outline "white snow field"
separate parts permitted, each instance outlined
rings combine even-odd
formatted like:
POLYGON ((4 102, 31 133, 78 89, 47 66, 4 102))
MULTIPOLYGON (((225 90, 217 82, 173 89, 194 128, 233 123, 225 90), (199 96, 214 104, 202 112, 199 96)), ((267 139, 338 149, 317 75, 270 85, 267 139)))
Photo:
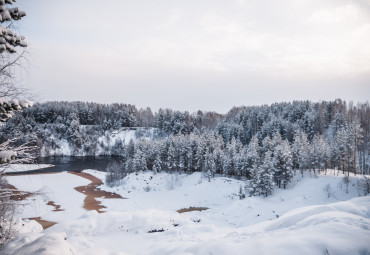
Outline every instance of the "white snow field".
MULTIPOLYGON (((370 197, 359 196, 357 185, 358 176, 351 176, 348 190, 342 179, 344 175, 330 173, 316 177, 295 177, 294 181, 286 190, 276 189, 271 197, 246 197, 243 201, 239 199, 240 186, 246 182, 224 177, 216 177, 209 182, 200 172, 191 175, 179 174, 155 173, 149 172, 131 173, 117 186, 112 188, 102 185, 102 189, 115 192, 128 199, 100 199, 106 207, 106 213, 99 214, 95 211, 86 211, 82 208, 83 194, 76 192, 73 187, 84 185, 90 182, 78 176, 66 173, 39 175, 12 176, 7 180, 19 189, 34 190, 42 188, 48 191, 49 198, 30 197, 18 217, 23 218, 40 216, 44 219, 59 223, 43 231, 35 221, 19 220, 16 226, 19 232, 15 235, 14 239, 1 250, 0 254, 103 254, 262 254, 370 254, 370 197), (41 205, 50 199, 66 211, 52 213, 51 206, 41 205), (179 214, 177 210, 190 207, 209 207, 204 211, 195 211, 179 214)), ((87 169, 85 172, 95 175, 104 181, 105 173, 87 169)))

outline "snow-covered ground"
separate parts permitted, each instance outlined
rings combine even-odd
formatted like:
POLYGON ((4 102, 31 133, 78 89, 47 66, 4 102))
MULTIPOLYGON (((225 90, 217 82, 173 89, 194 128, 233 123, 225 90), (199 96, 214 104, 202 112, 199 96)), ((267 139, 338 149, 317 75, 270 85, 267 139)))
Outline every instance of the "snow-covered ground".
MULTIPOLYGON (((276 189, 273 195, 267 198, 257 197, 247 197, 243 200, 239 200, 239 189, 245 182, 225 177, 216 177, 209 182, 200 173, 171 175, 166 173, 141 172, 131 174, 124 179, 119 186, 110 188, 102 184, 102 189, 115 192, 129 199, 101 199, 107 213, 99 214, 94 211, 86 212, 82 207, 83 195, 72 188, 90 182, 80 177, 66 173, 9 177, 9 182, 20 189, 33 190, 47 187, 49 198, 66 210, 62 212, 51 212, 51 207, 41 205, 45 198, 29 198, 29 203, 19 215, 24 218, 38 216, 59 223, 50 228, 42 231, 34 227, 34 222, 26 220, 18 224, 20 231, 13 241, 5 247, 4 254, 248 254, 370 254, 370 197, 358 197, 357 181, 359 177, 351 176, 348 189, 342 180, 343 176, 330 173, 316 177, 295 177, 294 182, 286 190, 276 189), (196 211, 179 214, 177 210, 190 207, 209 207, 204 211, 196 211)), ((85 171, 104 180, 105 173, 92 170, 85 171)))
POLYGON ((19 190, 21 190, 41 193, 41 195, 32 196, 21 202, 24 206, 19 207, 19 216, 23 218, 41 217, 42 219, 50 221, 60 222, 77 217, 86 212, 82 207, 85 196, 74 189, 76 187, 86 185, 90 183, 90 181, 67 172, 63 172, 59 173, 38 174, 28 175, 7 176, 7 181, 19 190), (56 205, 60 205, 60 208, 64 211, 53 212, 54 207, 46 204, 49 201, 53 201, 56 205))
POLYGON ((38 170, 50 167, 53 167, 53 165, 49 164, 11 164, 5 167, 0 167, 0 172, 8 173, 15 172, 21 172, 25 171, 38 170))

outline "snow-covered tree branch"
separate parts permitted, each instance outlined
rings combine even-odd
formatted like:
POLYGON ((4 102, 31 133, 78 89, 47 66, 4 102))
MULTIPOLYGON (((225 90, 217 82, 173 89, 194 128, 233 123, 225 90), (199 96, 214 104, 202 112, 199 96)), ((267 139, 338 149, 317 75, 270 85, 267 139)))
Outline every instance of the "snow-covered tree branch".
MULTIPOLYGON (((0 0, 0 123, 6 121, 12 117, 16 111, 30 106, 33 104, 27 100, 21 101, 14 100, 14 97, 18 96, 24 93, 24 89, 15 82, 15 76, 17 68, 22 67, 22 62, 25 52, 23 51, 18 55, 16 49, 18 47, 25 48, 27 44, 24 37, 19 35, 12 29, 14 21, 19 20, 27 14, 17 8, 9 8, 16 0, 0 0)), ((28 192, 18 191, 8 186, 6 179, 4 175, 5 170, 9 163, 24 163, 32 161, 34 148, 31 140, 25 142, 17 137, 13 137, 12 139, 6 140, 0 143, 0 246, 6 242, 10 238, 12 233, 11 229, 13 216, 16 204, 14 198, 21 195, 31 194, 28 192)))

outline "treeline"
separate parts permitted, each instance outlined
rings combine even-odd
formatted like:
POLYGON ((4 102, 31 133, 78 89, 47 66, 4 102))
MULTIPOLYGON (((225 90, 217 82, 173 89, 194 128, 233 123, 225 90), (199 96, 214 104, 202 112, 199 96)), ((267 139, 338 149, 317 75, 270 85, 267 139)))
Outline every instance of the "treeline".
POLYGON ((203 133, 186 135, 172 135, 151 141, 146 139, 140 139, 135 143, 131 142, 123 147, 121 152, 122 163, 108 167, 107 183, 112 184, 125 177, 128 173, 146 170, 173 172, 202 172, 210 178, 217 174, 249 179, 253 187, 251 193, 261 195, 270 195, 275 185, 284 188, 292 179, 294 170, 300 170, 303 177, 304 172, 314 173, 331 168, 336 168, 345 171, 356 171, 356 165, 353 159, 356 147, 343 153, 342 149, 347 148, 349 140, 347 134, 344 141, 342 130, 333 138, 335 142, 331 143, 321 135, 315 135, 310 142, 307 135, 303 130, 295 133, 292 144, 277 132, 271 137, 267 136, 260 142, 257 136, 253 136, 251 140, 247 145, 243 145, 240 141, 234 138, 229 142, 225 143, 222 136, 212 131, 207 131, 203 133))
POLYGON ((134 105, 126 104, 104 104, 85 102, 48 102, 44 103, 37 103, 31 108, 19 114, 29 123, 46 124, 65 124, 69 123, 71 119, 77 120, 80 125, 94 125, 103 130, 117 129, 121 127, 158 127, 164 131, 175 134, 180 133, 184 134, 193 132, 194 130, 203 128, 212 129, 222 120, 223 115, 213 112, 205 112, 199 111, 196 113, 191 114, 187 112, 174 111, 170 109, 160 109, 157 113, 153 113, 150 108, 142 109, 137 109, 134 105))
MULTIPOLYGON (((295 169, 324 169, 328 167, 353 172, 370 173, 369 155, 370 135, 370 108, 368 102, 356 105, 339 100, 325 102, 295 101, 291 103, 278 103, 270 105, 243 107, 235 107, 226 114, 199 111, 191 114, 187 112, 174 111, 169 109, 161 109, 154 114, 150 108, 140 109, 128 104, 103 104, 79 102, 55 102, 39 103, 30 108, 20 112, 1 127, 0 139, 4 140, 14 137, 21 137, 25 139, 36 139, 39 145, 47 150, 59 146, 58 141, 62 139, 66 140, 74 155, 95 155, 96 144, 100 142, 98 138, 107 133, 126 127, 155 127, 159 130, 156 137, 160 140, 147 141, 149 147, 161 142, 168 144, 182 137, 192 142, 197 136, 201 140, 207 140, 209 136, 213 136, 222 147, 218 146, 216 152, 221 150, 224 154, 216 157, 216 172, 250 178, 252 172, 238 167, 234 155, 239 155, 242 161, 251 156, 247 149, 251 142, 257 142, 262 149, 278 134, 284 143, 288 143, 293 157, 291 166, 295 169), (295 156, 299 142, 303 144, 301 151, 303 159, 297 163, 295 156), (235 153, 229 153, 228 147, 235 143, 235 153), (321 155, 317 160, 313 155, 321 155), (224 162, 232 162, 230 167, 224 162), (314 150, 325 152, 313 153, 314 150), (325 154, 325 160, 321 159, 325 154)), ((183 156, 178 156, 179 162, 171 168, 172 164, 167 162, 168 158, 163 149, 161 159, 161 169, 181 171, 201 171, 201 164, 188 163, 193 161, 195 157, 193 141, 191 161, 184 161, 183 156)), ((120 155, 127 149, 121 140, 114 144, 109 144, 112 148, 106 151, 112 154, 122 156, 125 162, 134 156, 127 157, 120 155)), ((260 164, 265 158, 265 153, 259 152, 259 160, 260 164)), ((152 169, 151 163, 155 160, 149 157, 147 168, 152 169)), ((268 149, 272 154, 273 159, 276 145, 268 149)), ((214 150, 211 146, 208 151, 213 154, 214 150)), ((182 146, 175 144, 176 150, 182 146)), ((189 154, 191 149, 187 148, 189 154)))

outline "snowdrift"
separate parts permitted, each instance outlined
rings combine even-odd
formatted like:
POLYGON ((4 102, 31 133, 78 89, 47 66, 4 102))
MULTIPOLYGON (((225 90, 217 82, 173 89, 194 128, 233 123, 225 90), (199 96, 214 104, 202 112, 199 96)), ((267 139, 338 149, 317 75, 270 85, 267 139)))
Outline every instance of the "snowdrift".
POLYGON ((370 197, 353 198, 348 201, 317 206, 310 206, 294 210, 283 215, 278 219, 242 228, 223 228, 192 221, 175 212, 159 210, 149 210, 126 212, 111 212, 103 214, 91 213, 86 213, 79 218, 56 226, 45 231, 35 238, 28 238, 26 233, 13 242, 11 247, 7 247, 7 254, 124 254, 119 251, 129 254, 253 254, 344 254, 370 254, 370 197), (95 252, 93 247, 99 247, 95 252))

